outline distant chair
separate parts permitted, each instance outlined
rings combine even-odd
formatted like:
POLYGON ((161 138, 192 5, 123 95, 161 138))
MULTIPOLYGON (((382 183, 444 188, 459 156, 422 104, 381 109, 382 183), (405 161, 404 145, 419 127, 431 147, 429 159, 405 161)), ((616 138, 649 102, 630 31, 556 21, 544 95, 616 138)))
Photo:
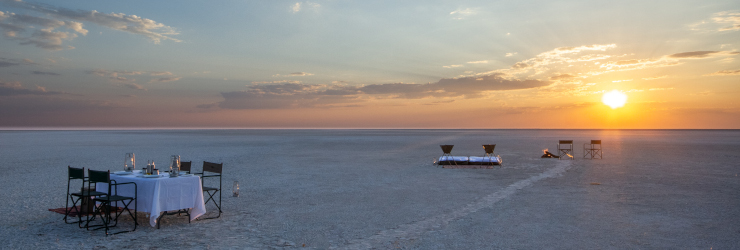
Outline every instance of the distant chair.
POLYGON ((451 151, 454 146, 455 145, 440 145, 441 148, 443 152, 443 154, 441 158, 439 162, 440 166, 443 161, 441 160, 443 157, 446 161, 448 166, 449 165, 452 165, 451 162, 456 164, 454 165, 458 165, 457 164, 451 155, 451 151))
POLYGON ((487 161, 490 165, 494 165, 494 161, 492 159, 496 157, 494 154, 494 151, 496 144, 489 144, 485 145, 482 145, 485 151, 484 160, 487 159, 487 161))
POLYGON ((602 153, 601 140, 591 140, 591 141, 590 145, 589 143, 584 144, 583 149, 584 147, 584 158, 597 159, 602 159, 602 153))
POLYGON ((569 157, 572 161, 574 159, 573 155, 574 151, 573 140, 559 140, 558 147, 559 159, 561 159, 565 156, 569 157))

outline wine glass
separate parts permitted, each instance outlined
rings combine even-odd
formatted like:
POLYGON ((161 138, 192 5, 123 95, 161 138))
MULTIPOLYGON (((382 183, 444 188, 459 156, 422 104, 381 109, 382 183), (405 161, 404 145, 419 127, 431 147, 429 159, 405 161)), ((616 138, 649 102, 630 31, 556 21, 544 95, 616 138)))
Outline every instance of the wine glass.
POLYGON ((173 176, 178 176, 180 171, 180 156, 178 155, 172 155, 171 157, 170 170, 170 175, 173 176))
POLYGON ((135 168, 135 157, 134 153, 127 153, 125 154, 124 167, 124 171, 128 172, 132 172, 135 168))

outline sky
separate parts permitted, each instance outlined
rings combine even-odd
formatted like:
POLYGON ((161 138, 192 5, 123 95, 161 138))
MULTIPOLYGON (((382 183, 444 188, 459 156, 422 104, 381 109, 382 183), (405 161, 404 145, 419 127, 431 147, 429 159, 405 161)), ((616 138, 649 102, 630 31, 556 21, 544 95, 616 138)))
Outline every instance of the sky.
POLYGON ((661 0, 649 1, 430 1, 248 1, 244 0, 194 1, 40 1, 0 0, 0 129, 47 128, 333 128, 576 129, 740 129, 740 1, 661 0), (601 101, 604 94, 615 90, 627 96, 625 106, 614 108, 601 101))

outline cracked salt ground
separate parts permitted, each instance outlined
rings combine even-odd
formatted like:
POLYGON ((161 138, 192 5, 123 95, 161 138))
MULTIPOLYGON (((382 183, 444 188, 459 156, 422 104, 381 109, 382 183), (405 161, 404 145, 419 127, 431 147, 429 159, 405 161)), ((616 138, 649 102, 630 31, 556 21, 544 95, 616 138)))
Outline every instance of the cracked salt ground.
MULTIPOLYGON (((695 248, 740 249, 740 215, 736 206, 740 203, 736 158, 720 157, 740 152, 740 131, 498 130, 156 130, 152 131, 0 131, 0 184, 2 188, 0 208, 0 245, 9 249, 49 248, 112 249, 128 248, 247 249, 337 248, 476 249, 505 248, 695 248), (163 219, 161 230, 141 225, 135 232, 104 237, 100 231, 87 231, 62 222, 62 216, 46 209, 64 206, 66 166, 119 171, 124 152, 135 152, 137 158, 165 162, 174 152, 194 164, 193 168, 199 171, 202 160, 224 162, 227 187, 236 179, 240 185, 240 197, 232 197, 229 188, 225 189, 222 218, 189 222, 182 217, 170 216, 163 219), (445 169, 432 167, 426 159, 439 157, 439 144, 456 144, 454 152, 472 155, 483 152, 481 144, 497 143, 496 151, 508 162, 502 169, 445 169), (558 139, 572 139, 577 143, 600 138, 604 144, 604 160, 575 160, 539 159, 543 148, 553 148, 558 139)), ((122 219, 121 230, 132 222, 122 219)))

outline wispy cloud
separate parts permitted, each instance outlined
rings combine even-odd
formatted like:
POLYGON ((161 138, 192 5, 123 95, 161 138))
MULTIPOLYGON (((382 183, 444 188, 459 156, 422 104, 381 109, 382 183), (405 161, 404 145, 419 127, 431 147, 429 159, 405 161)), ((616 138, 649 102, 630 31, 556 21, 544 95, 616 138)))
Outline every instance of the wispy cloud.
POLYGON ((454 68, 463 67, 463 65, 451 65, 447 66, 441 66, 444 68, 454 68))
POLYGON ((151 79, 149 82, 150 83, 157 83, 170 82, 177 81, 181 79, 181 77, 162 77, 160 78, 151 79))
POLYGON ((173 76, 175 75, 168 71, 115 71, 111 70, 99 69, 85 71, 86 73, 103 77, 107 77, 112 82, 120 83, 120 87, 121 86, 133 89, 146 89, 139 84, 135 84, 136 79, 128 78, 134 76, 139 76, 139 78, 149 78, 144 75, 155 76, 170 76, 168 77, 157 77, 149 79, 148 83, 160 83, 178 81, 183 77, 173 76))
POLYGON ((3 67, 7 67, 25 65, 37 65, 39 64, 29 59, 18 59, 6 58, 0 57, 0 68, 3 67))
POLYGON ((321 6, 320 4, 306 1, 307 2, 297 2, 289 7, 292 13, 297 13, 301 11, 309 10, 318 11, 318 10, 321 6))
POLYGON ((731 31, 740 30, 740 12, 733 12, 726 11, 722 12, 716 13, 712 20, 716 23, 723 25, 723 26, 719 28, 719 31, 731 31))
POLYGON ((37 86, 37 89, 29 89, 22 86, 20 82, 8 82, 0 81, 0 96, 11 96, 34 95, 53 95, 64 94, 63 92, 51 91, 46 90, 44 87, 37 86))
POLYGON ((144 73, 143 71, 112 71, 100 69, 94 69, 96 70, 92 70, 86 71, 86 73, 101 76, 113 77, 117 77, 121 75, 140 75, 144 73))
POLYGON ((274 84, 285 83, 298 84, 302 83, 302 81, 292 80, 282 80, 278 81, 254 81, 250 83, 255 84, 274 84))
MULTIPOLYGON (((170 40, 176 42, 181 41, 171 36, 180 34, 174 28, 155 21, 151 19, 143 18, 136 15, 129 15, 122 13, 102 13, 95 10, 90 11, 84 10, 75 10, 44 4, 38 4, 26 2, 19 0, 0 0, 2 4, 12 7, 19 8, 39 13, 55 19, 25 15, 12 15, 19 17, 12 18, 10 25, 16 25, 11 27, 0 26, 6 33, 6 37, 16 37, 18 33, 30 27, 18 25, 23 24, 33 24, 40 25, 43 29, 36 29, 30 37, 22 38, 22 44, 32 44, 46 49, 57 50, 62 48, 60 40, 70 40, 78 36, 74 33, 57 31, 52 30, 63 26, 80 34, 85 35, 89 32, 83 28, 83 21, 111 29, 143 36, 158 44, 163 40, 170 40)), ((7 12, 2 16, 8 16, 7 12)), ((0 20, 5 19, 0 16, 0 20)))
POLYGON ((738 70, 723 70, 708 74, 704 76, 727 76, 740 75, 740 69, 738 70))
MULTIPOLYGON (((37 47, 52 50, 60 50, 66 48, 61 45, 64 40, 72 40, 80 34, 85 35, 89 32, 82 27, 82 23, 74 21, 62 21, 46 18, 0 11, 0 29, 2 29, 6 38, 19 41, 23 45, 33 45, 37 47), (74 32, 60 31, 54 30, 63 27, 74 32), (28 29, 31 34, 26 34, 28 29)), ((74 47, 66 46, 70 49, 74 47)))
POLYGON ((464 19, 468 17, 476 15, 478 12, 478 10, 476 9, 467 8, 463 9, 461 8, 454 11, 450 12, 450 16, 451 15, 453 19, 459 20, 464 19))
POLYGON ((642 78, 644 80, 654 80, 666 78, 668 77, 667 75, 663 75, 663 76, 652 77, 642 78))
POLYGON ((140 85, 132 82, 124 82, 126 83, 122 83, 122 87, 123 86, 127 88, 138 90, 147 90, 140 85))
POLYGON ((535 80, 510 80, 504 79, 498 74, 484 76, 441 79, 435 83, 419 84, 413 83, 397 83, 375 84, 360 86, 313 85, 298 83, 286 83, 248 86, 248 90, 244 91, 223 92, 222 95, 225 100, 219 103, 219 107, 227 109, 272 109, 310 107, 324 107, 355 102, 368 99, 410 99, 435 98, 449 98, 453 97, 466 98, 478 98, 483 96, 485 92, 492 91, 524 89, 546 86, 550 82, 535 80))
POLYGON ((668 56, 669 58, 690 59, 697 59, 715 57, 720 56, 724 56, 735 55, 740 54, 740 52, 734 51, 694 51, 690 52, 686 52, 673 54, 668 56))
POLYGON ((482 60, 480 61, 476 61, 466 62, 469 64, 485 64, 489 63, 488 60, 482 60))
POLYGON ((275 77, 291 77, 306 76, 310 76, 314 75, 313 73, 301 72, 292 72, 294 73, 284 74, 277 74, 272 76, 275 77))
POLYGON ((511 57, 517 54, 517 52, 513 52, 515 53, 507 53, 506 52, 505 57, 511 57))
POLYGON ((599 72, 595 71, 591 74, 602 74, 607 72, 633 70, 680 65, 682 60, 703 59, 710 58, 731 56, 740 54, 740 52, 732 51, 691 51, 689 52, 685 52, 668 55, 655 59, 634 59, 614 61, 603 63, 599 67, 605 71, 599 72))
POLYGON ((32 71, 32 74, 36 75, 40 75, 55 76, 60 76, 60 74, 52 72, 35 71, 32 71))
POLYGON ((152 76, 169 76, 174 75, 171 72, 167 71, 152 71, 148 73, 152 76))

